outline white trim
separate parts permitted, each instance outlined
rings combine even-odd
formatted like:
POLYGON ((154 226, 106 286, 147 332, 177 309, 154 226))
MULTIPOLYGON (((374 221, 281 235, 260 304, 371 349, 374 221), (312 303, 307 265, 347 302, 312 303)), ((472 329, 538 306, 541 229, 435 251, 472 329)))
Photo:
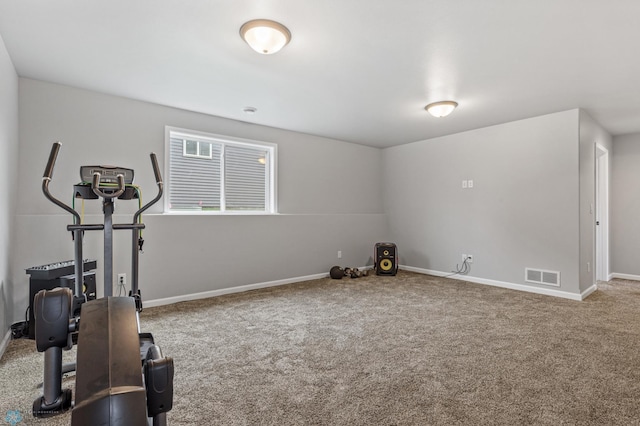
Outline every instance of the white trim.
POLYGON ((617 273, 612 273, 609 275, 610 279, 618 278, 620 279, 633 280, 640 281, 640 275, 636 275, 617 273))
MULTIPOLYGON (((214 290, 203 292, 152 300, 144 302, 144 307, 150 307, 161 306, 186 301, 204 299, 229 294, 238 293, 263 288, 279 286, 294 283, 320 279, 329 277, 329 273, 320 273, 311 275, 272 281, 214 290)), ((356 268, 362 271, 367 270, 373 270, 373 265, 356 268)))
POLYGON ((596 201, 596 207, 594 221, 594 243, 595 249, 596 279, 610 276, 610 228, 609 211, 610 207, 609 180, 610 175, 609 166, 609 151, 604 146, 595 141, 595 192, 594 197, 596 201), (600 225, 595 225, 596 221, 599 221, 600 225))
MULTIPOLYGON (((276 143, 217 134, 165 125, 165 131, 164 182, 165 194, 163 202, 163 214, 175 213, 169 208, 170 202, 169 198, 170 190, 170 163, 171 155, 170 140, 172 135, 179 139, 183 139, 192 137, 202 139, 203 141, 224 146, 233 146, 262 148, 266 150, 269 156, 267 171, 269 182, 265 195, 265 214, 278 214, 278 144, 276 143)), ((224 156, 221 152, 221 184, 222 210, 217 214, 236 214, 236 210, 230 213, 225 209, 226 204, 224 197, 224 156)), ((196 212, 187 212, 183 214, 193 214, 196 212)))
POLYGON ((276 212, 254 211, 240 211, 242 210, 234 211, 213 211, 191 210, 173 210, 168 212, 158 213, 148 213, 144 216, 155 215, 164 215, 168 216, 175 215, 208 215, 231 216, 235 215, 240 216, 257 216, 282 215, 276 212))
MULTIPOLYGON (((237 293, 264 288, 274 287, 289 284, 325 278, 329 277, 328 273, 322 273, 310 275, 265 282, 238 286, 184 295, 174 296, 166 298, 152 300, 144 302, 144 307, 153 307, 167 305, 181 302, 208 298, 237 293)), ((580 294, 569 293, 564 291, 533 287, 531 286, 460 275, 452 275, 444 272, 413 267, 403 265, 399 265, 399 269, 434 276, 442 277, 446 276, 453 279, 488 285, 533 293, 546 295, 579 301, 582 301, 598 288, 595 284, 580 294)), ((372 270, 374 266, 368 266, 358 267, 359 270, 372 270)), ((637 280, 640 280, 640 276, 635 276, 637 280)), ((628 274, 624 277, 630 277, 628 274)))
POLYGON ((165 134, 167 137, 170 133, 174 133, 174 136, 179 139, 184 138, 195 137, 203 139, 203 140, 215 143, 222 143, 230 145, 243 146, 251 145, 259 147, 268 147, 277 148, 277 144, 260 140, 243 138, 226 135, 217 134, 201 131, 189 129, 170 126, 165 126, 165 134))
MULTIPOLYGON (((171 132, 174 128, 165 125, 164 153, 163 178, 163 184, 164 186, 166 181, 167 183, 169 178, 170 162, 171 149, 170 148, 170 140, 171 132)), ((165 186, 163 197, 163 214, 169 211, 169 204, 167 189, 165 186)))
POLYGON ((400 265, 400 269, 418 273, 442 277, 446 276, 452 279, 461 280, 479 284, 483 284, 498 287, 540 294, 568 299, 579 301, 583 300, 589 294, 595 290, 590 288, 588 294, 577 294, 564 291, 542 288, 519 284, 492 280, 463 275, 453 275, 450 273, 400 265))
POLYGON ((593 285, 581 293, 581 300, 583 300, 587 298, 590 295, 597 290, 597 286, 598 285, 594 284, 593 285))
POLYGON ((5 336, 0 344, 0 360, 1 360, 7 348, 9 343, 11 340, 11 329, 10 329, 6 332, 5 336))
POLYGON ((243 292, 256 289, 272 287, 294 283, 325 278, 329 276, 328 273, 322 273, 311 275, 291 278, 266 282, 219 289, 203 292, 176 296, 165 298, 146 301, 143 303, 144 307, 150 307, 161 306, 186 301, 209 298, 223 295, 243 292))
MULTIPOLYGON (((220 213, 224 214, 226 211, 226 163, 225 155, 226 145, 220 141, 220 205, 220 213)), ((168 186, 167 194, 170 195, 170 186, 168 186)), ((170 178, 171 176, 169 173, 168 175, 170 178)))

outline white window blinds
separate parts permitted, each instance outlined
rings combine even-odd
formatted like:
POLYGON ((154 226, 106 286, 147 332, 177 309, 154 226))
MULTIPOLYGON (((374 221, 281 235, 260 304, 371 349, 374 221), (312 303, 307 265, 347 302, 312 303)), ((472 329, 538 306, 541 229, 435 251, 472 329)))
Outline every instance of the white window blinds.
POLYGON ((226 146, 224 155, 225 163, 225 198, 227 210, 256 210, 263 211, 267 209, 268 195, 267 189, 268 173, 267 165, 268 154, 267 150, 237 146, 226 146))
POLYGON ((170 138, 170 177, 169 182, 170 210, 204 210, 219 211, 221 207, 221 145, 212 145, 212 158, 204 158, 183 153, 184 139, 180 138, 170 138))

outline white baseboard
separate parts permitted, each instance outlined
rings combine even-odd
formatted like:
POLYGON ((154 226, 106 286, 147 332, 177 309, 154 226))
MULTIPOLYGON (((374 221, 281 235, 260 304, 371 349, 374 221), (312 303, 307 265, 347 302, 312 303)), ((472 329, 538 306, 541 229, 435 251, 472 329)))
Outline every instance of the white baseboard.
POLYGON ((583 300, 596 289, 595 285, 591 287, 582 294, 576 294, 558 290, 535 287, 527 285, 518 284, 487 279, 463 275, 453 275, 450 273, 400 265, 400 269, 430 275, 442 277, 447 276, 452 279, 461 280, 479 284, 483 284, 498 287, 557 297, 579 301, 583 300))
POLYGON ((590 295, 597 290, 597 286, 598 285, 594 284, 580 294, 581 298, 580 300, 584 300, 585 299, 590 295))
POLYGON ((640 281, 640 275, 636 275, 617 273, 612 273, 609 275, 609 279, 619 278, 620 279, 633 280, 640 281))
MULTIPOLYGON (((185 301, 196 300, 259 289, 324 278, 328 278, 328 273, 317 274, 252 284, 214 290, 145 301, 143 306, 148 307, 162 306, 185 301)), ((449 278, 471 282, 522 291, 546 295, 580 301, 583 300, 597 289, 595 284, 580 294, 576 294, 558 290, 542 288, 469 276, 459 275, 452 275, 444 272, 413 267, 399 264, 399 268, 408 271, 441 277, 448 276, 449 278)), ((372 269, 373 266, 364 266, 357 269, 364 270, 372 269)))
MULTIPOLYGON (((196 293, 146 301, 143 302, 144 307, 148 307, 161 306, 186 301, 202 299, 224 295, 243 292, 257 289, 277 286, 329 277, 329 273, 316 274, 266 282, 239 286, 196 293)), ((356 268, 362 271, 371 269, 374 267, 370 265, 356 268)))
POLYGON ((11 330, 8 330, 5 335, 1 343, 0 344, 0 360, 1 360, 6 350, 11 339, 11 330))
POLYGON ((323 273, 311 275, 291 278, 267 282, 251 284, 196 293, 146 301, 143 302, 144 307, 150 307, 166 305, 186 301, 202 299, 235 293, 245 292, 246 291, 283 285, 299 282, 325 278, 329 276, 328 273, 323 273))

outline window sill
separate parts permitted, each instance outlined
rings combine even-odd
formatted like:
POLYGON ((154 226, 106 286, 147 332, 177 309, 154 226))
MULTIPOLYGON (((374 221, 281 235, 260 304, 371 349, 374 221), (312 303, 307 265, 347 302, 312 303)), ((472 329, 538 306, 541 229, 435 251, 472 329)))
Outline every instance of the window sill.
POLYGON ((180 216, 263 216, 280 215, 280 213, 276 212, 243 211, 223 211, 225 212, 217 211, 165 211, 159 214, 161 215, 180 216))

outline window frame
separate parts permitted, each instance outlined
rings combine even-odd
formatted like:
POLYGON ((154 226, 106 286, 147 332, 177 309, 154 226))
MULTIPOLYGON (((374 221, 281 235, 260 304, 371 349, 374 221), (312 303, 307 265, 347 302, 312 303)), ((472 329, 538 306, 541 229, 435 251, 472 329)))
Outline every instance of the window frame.
MULTIPOLYGON (((181 215, 271 215, 278 214, 277 195, 277 144, 273 143, 229 136, 170 126, 165 126, 165 154, 164 177, 164 205, 163 210, 164 214, 181 215), (170 182, 171 138, 196 140, 216 144, 221 144, 224 153, 224 146, 255 147, 267 150, 267 164, 266 171, 269 183, 265 188, 265 210, 226 210, 224 183, 225 159, 223 154, 221 158, 221 192, 220 197, 221 207, 220 211, 210 210, 170 210, 170 182)), ((193 158, 212 159, 214 148, 210 147, 211 157, 198 156, 182 153, 188 157, 193 158)))
MULTIPOLYGON (((199 140, 189 139, 183 136, 182 140, 183 144, 183 156, 192 158, 211 159, 213 158, 212 142, 199 140), (197 142, 197 154, 191 154, 187 153, 187 142, 197 142), (209 144, 209 155, 205 155, 201 154, 201 144, 209 144)), ((180 139, 179 137, 175 139, 180 139)))

